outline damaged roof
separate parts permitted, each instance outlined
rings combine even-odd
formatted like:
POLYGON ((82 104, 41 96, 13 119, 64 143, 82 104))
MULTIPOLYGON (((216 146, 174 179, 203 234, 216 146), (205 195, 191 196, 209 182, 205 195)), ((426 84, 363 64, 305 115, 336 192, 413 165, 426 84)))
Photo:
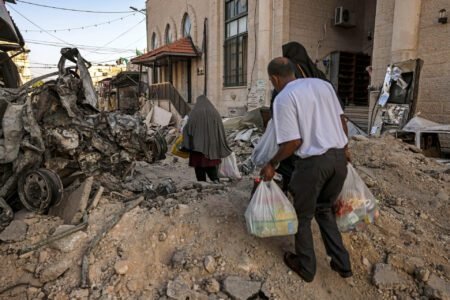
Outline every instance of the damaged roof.
POLYGON ((164 58, 171 57, 199 57, 201 53, 194 44, 190 37, 185 37, 174 42, 160 47, 144 54, 135 58, 131 59, 132 64, 144 64, 142 65, 150 64, 164 58))
MULTIPOLYGON (((5 1, 0 1, 0 49, 5 51, 10 50, 18 50, 24 46, 24 40, 19 30, 10 15, 5 5, 5 1)), ((15 3, 15 0, 5 0, 6 2, 15 3)))

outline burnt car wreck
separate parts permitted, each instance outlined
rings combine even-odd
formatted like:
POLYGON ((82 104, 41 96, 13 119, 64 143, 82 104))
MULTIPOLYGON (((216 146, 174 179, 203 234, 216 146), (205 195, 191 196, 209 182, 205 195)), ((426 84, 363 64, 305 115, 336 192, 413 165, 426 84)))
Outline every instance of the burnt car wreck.
POLYGON ((139 113, 129 116, 119 111, 111 112, 101 112, 96 109, 97 98, 88 69, 91 64, 84 59, 76 48, 63 48, 58 66, 58 71, 35 79, 18 88, 0 88, 0 232, 13 219, 13 211, 24 207, 29 210, 39 213, 47 213, 50 207, 58 204, 63 197, 64 189, 78 179, 106 172, 121 176, 128 172, 134 160, 145 161, 149 163, 165 158, 167 144, 159 130, 149 130, 139 113), (34 83, 53 76, 57 76, 55 80, 50 80, 39 87, 33 87, 34 83), (70 61, 74 65, 66 66, 70 61))

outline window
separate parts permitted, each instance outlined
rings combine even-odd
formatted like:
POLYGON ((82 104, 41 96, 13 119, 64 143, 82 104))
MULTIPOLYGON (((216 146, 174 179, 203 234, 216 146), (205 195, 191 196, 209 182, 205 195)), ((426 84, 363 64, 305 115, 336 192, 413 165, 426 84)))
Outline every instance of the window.
POLYGON ((151 45, 152 49, 153 50, 159 47, 156 33, 154 32, 152 35, 151 41, 151 45))
POLYGON ((182 26, 183 30, 183 37, 186 37, 191 36, 191 21, 189 15, 186 13, 183 18, 183 22, 182 26))
POLYGON ((241 86, 246 85, 247 81, 247 15, 248 13, 247 0, 225 0, 225 25, 224 66, 224 86, 241 86))
POLYGON ((165 36, 165 43, 168 44, 172 43, 173 39, 172 41, 172 32, 169 24, 166 25, 165 36))

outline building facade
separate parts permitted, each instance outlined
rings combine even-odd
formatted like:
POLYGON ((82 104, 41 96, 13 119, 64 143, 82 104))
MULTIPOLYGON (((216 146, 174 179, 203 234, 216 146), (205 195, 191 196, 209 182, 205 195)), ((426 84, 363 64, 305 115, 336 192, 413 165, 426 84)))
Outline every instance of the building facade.
POLYGON ((187 102, 194 103, 197 96, 206 93, 223 116, 239 115, 257 107, 270 104, 271 88, 266 69, 270 59, 282 55, 282 45, 290 41, 297 41, 304 45, 313 61, 325 72, 346 104, 346 112, 359 120, 362 127, 366 127, 371 103, 368 90, 369 86, 382 86, 387 64, 409 59, 421 58, 424 62, 420 83, 417 109, 435 121, 450 122, 449 114, 450 38, 449 25, 437 23, 440 9, 450 9, 448 0, 250 0, 195 0, 181 1, 147 0, 147 31, 149 52, 139 61, 143 66, 150 67, 149 76, 151 85, 169 82, 187 102), (365 71, 370 66, 374 69, 372 73, 365 71), (190 38, 191 46, 182 40, 190 38))

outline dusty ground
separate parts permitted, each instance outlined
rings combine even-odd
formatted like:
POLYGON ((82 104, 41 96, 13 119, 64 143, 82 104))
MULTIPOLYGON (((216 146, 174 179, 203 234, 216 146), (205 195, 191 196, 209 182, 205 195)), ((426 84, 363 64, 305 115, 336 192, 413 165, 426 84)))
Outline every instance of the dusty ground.
POLYGON ((98 206, 89 213, 89 227, 79 236, 70 252, 62 252, 54 247, 44 247, 28 255, 18 256, 17 251, 46 237, 63 222, 57 218, 20 212, 16 217, 29 225, 23 241, 0 244, 0 285, 0 299, 187 299, 171 295, 176 283, 184 283, 188 299, 228 299, 227 290, 223 283, 228 276, 237 275, 243 279, 262 283, 261 294, 254 299, 426 299, 434 298, 449 299, 450 277, 449 249, 450 227, 450 176, 443 166, 417 153, 414 149, 390 137, 366 141, 353 141, 351 146, 354 164, 365 181, 379 200, 381 215, 376 224, 363 231, 344 234, 345 243, 350 251, 355 275, 352 280, 344 280, 331 270, 317 228, 314 223, 316 253, 318 260, 317 276, 312 283, 305 283, 282 263, 282 255, 285 249, 294 250, 292 237, 260 239, 249 235, 246 230, 244 214, 252 187, 252 176, 247 176, 237 182, 229 182, 222 185, 193 185, 194 173, 185 160, 174 161, 171 156, 155 165, 149 165, 142 171, 155 180, 170 176, 178 187, 178 193, 145 201, 138 207, 125 214, 121 221, 107 234, 93 252, 89 272, 90 288, 80 289, 81 259, 89 241, 112 216, 123 207, 123 198, 105 193, 98 206), (212 257, 212 267, 205 268, 205 259, 212 257), (383 274, 378 263, 388 266, 389 272, 383 274), (220 293, 213 283, 220 283, 220 293))

